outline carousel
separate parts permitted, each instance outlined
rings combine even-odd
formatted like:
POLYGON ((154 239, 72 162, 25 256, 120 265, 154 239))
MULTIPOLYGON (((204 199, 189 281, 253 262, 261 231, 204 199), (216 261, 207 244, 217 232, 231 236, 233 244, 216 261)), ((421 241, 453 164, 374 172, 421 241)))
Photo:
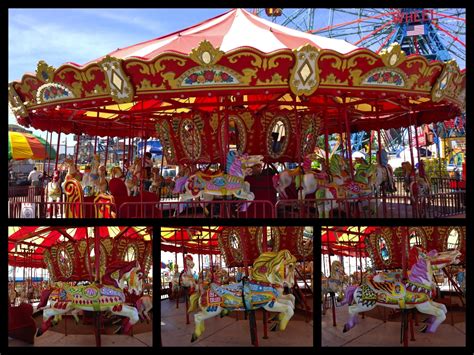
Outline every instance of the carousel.
POLYGON ((390 227, 353 226, 349 227, 322 227, 321 294, 322 346, 466 346, 466 227, 433 226, 429 227, 390 227))
MULTIPOLYGON (((174 33, 116 50, 82 65, 67 62, 57 69, 40 60, 35 72, 9 84, 9 105, 21 126, 63 134, 84 135, 129 140, 141 139, 143 143, 158 138, 163 146, 163 160, 179 167, 178 177, 172 181, 164 181, 162 169, 150 168, 145 152, 128 151, 120 164, 109 166, 97 156, 91 157, 90 172, 77 172, 77 153, 61 163, 56 159, 51 185, 45 192, 43 200, 29 206, 32 217, 68 218, 161 217, 186 218, 203 217, 246 218, 403 217, 432 218, 465 214, 465 192, 454 188, 440 193, 432 190, 420 158, 411 157, 403 166, 404 187, 396 190, 381 139, 381 131, 453 120, 465 111, 466 70, 460 70, 455 61, 428 60, 420 54, 406 54, 397 42, 378 52, 356 46, 342 40, 327 38, 288 28, 256 16, 243 9, 233 9, 219 16, 174 33), (375 158, 352 157, 351 134, 360 131, 370 132, 369 151, 377 154, 375 158), (337 148, 330 147, 329 135, 338 136, 337 148), (62 181, 56 171, 68 169, 62 181), (163 188, 174 193, 163 196, 163 188)), ((21 217, 23 205, 29 201, 9 200, 9 217, 21 217)), ((409 132, 408 146, 411 152, 421 144, 417 136, 409 132)))
POLYGON ((152 278, 152 229, 148 227, 48 227, 24 226, 20 227, 9 227, 8 242, 8 326, 9 346, 122 346, 152 346, 152 278))
POLYGON ((161 346, 313 346, 313 227, 222 227, 210 226, 206 227, 162 227, 161 232, 161 346))

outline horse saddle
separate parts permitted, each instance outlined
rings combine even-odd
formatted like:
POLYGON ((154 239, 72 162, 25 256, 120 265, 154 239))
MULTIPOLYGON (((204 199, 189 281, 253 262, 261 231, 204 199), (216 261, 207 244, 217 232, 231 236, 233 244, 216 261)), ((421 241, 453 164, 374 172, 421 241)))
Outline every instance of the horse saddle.
POLYGON ((367 284, 376 294, 382 293, 387 298, 393 300, 403 301, 406 293, 406 289, 403 283, 396 281, 386 281, 378 282, 373 279, 375 278, 368 278, 367 284))

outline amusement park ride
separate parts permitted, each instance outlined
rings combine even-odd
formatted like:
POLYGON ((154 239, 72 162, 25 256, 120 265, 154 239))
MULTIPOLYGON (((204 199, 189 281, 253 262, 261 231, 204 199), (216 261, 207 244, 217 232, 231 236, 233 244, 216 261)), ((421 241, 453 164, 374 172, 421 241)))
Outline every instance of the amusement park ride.
POLYGON ((408 345, 408 332, 410 327, 410 340, 415 340, 413 321, 418 325, 416 312, 409 318, 410 310, 416 308, 419 312, 430 316, 420 330, 421 332, 434 333, 440 324, 447 319, 448 310, 455 313, 457 307, 463 309, 466 303, 465 294, 466 234, 465 227, 323 227, 321 239, 323 256, 322 261, 322 318, 326 314, 328 293, 331 299, 329 306, 332 311, 332 325, 337 328, 336 317, 337 308, 348 306, 348 317, 343 316, 347 321, 343 328, 336 329, 345 333, 364 320, 358 320, 358 313, 363 312, 364 317, 372 317, 376 314, 369 311, 377 306, 389 307, 392 313, 388 317, 384 311, 384 323, 389 318, 396 319, 401 316, 402 328, 400 344, 408 345), (350 270, 351 263, 354 273, 350 270))
MULTIPOLYGON (((169 268, 169 281, 162 280, 162 294, 168 295, 171 301, 175 301, 178 310, 181 297, 184 296, 186 308, 183 312, 186 324, 190 324, 190 313, 197 311, 194 315, 194 331, 191 336, 187 328, 185 334, 169 334, 173 328, 162 327, 162 344, 168 346, 179 345, 172 342, 180 342, 179 338, 189 336, 192 342, 199 340, 204 331, 204 320, 212 318, 218 315, 240 318, 239 314, 244 313, 245 319, 249 319, 251 344, 258 347, 257 325, 256 320, 262 314, 264 339, 269 338, 268 329, 283 331, 294 323, 299 323, 297 314, 301 312, 304 316, 303 326, 312 318, 312 290, 313 229, 309 227, 172 227, 161 229, 161 250, 175 252, 175 261, 165 264, 162 259, 162 268, 169 268), (178 253, 182 254, 184 268, 180 271, 178 267, 178 253)), ((176 312, 171 319, 177 320, 176 312)))
MULTIPOLYGON (((63 318, 65 335, 68 335, 67 316, 73 316, 76 322, 76 331, 90 323, 89 334, 95 334, 96 345, 101 347, 101 334, 119 333, 130 334, 138 321, 151 320, 148 313, 152 308, 152 229, 147 227, 50 227, 9 227, 8 246, 8 263, 13 272, 8 284, 9 298, 8 307, 9 317, 8 336, 32 344, 49 329, 62 332, 55 327, 63 318), (41 269, 43 277, 32 277, 37 269, 41 269), (18 283, 18 269, 23 272, 23 278, 18 283), (39 323, 39 316, 43 321, 39 323)), ((69 333, 74 335, 74 330, 70 327, 69 333)))
MULTIPOLYGON (((415 186, 405 195, 374 186, 373 177, 364 176, 365 183, 356 180, 351 138, 355 132, 371 131, 368 150, 376 152, 376 157, 366 156, 367 163, 388 167, 381 136, 385 130, 453 120, 465 111, 465 73, 453 59, 447 62, 426 59, 424 49, 435 36, 434 28, 442 28, 439 19, 456 17, 421 9, 401 10, 390 22, 394 36, 388 36, 377 50, 360 47, 362 38, 354 45, 342 40, 317 36, 278 25, 240 9, 233 9, 215 18, 160 38, 114 51, 83 66, 69 63, 57 69, 40 60, 35 75, 25 74, 21 80, 9 84, 9 104, 20 124, 39 129, 105 137, 140 138, 145 142, 152 137, 159 137, 167 164, 179 165, 180 177, 188 176, 187 186, 193 186, 192 190, 177 190, 173 199, 161 200, 161 192, 148 192, 150 173, 144 154, 140 157, 129 155, 122 165, 129 171, 115 165, 117 178, 107 191, 87 196, 77 177, 66 182, 61 202, 46 203, 35 199, 33 215, 44 217, 52 203, 60 212, 49 217, 215 217, 284 217, 421 217, 463 213, 463 191, 449 190, 425 196, 418 192, 417 181, 425 178, 421 162, 416 162, 411 150, 420 148, 419 136, 407 132, 413 170, 408 178, 415 186), (319 171, 312 172, 317 178, 317 190, 303 200, 298 192, 304 172, 303 162, 315 151, 318 136, 324 138, 319 171), (221 174, 229 174, 225 167, 229 150, 240 156, 263 157, 260 162, 249 166, 238 179, 245 181, 243 188, 230 187, 221 174), (288 163, 297 164, 297 169, 288 171, 295 183, 286 199, 271 186, 273 177, 288 163), (343 158, 349 165, 337 173, 329 168, 333 157, 343 158), (413 34, 408 28, 418 22, 423 25, 427 34, 413 34), (330 136, 337 136, 340 142, 337 151, 329 152, 330 136), (230 189, 236 191, 233 199, 228 197, 230 189), (192 200, 180 198, 182 194, 192 196, 192 200), (206 196, 219 195, 211 202, 206 196), (321 214, 320 204, 327 206, 321 214)), ((24 201, 9 200, 10 216, 20 216, 24 201)), ((446 50, 456 50, 459 40, 447 45, 446 50)), ((74 170, 78 154, 69 167, 74 170)))
MULTIPOLYGON (((430 60, 436 60, 447 62, 454 59, 461 67, 465 67, 466 10, 462 8, 391 8, 383 9, 363 8, 359 9, 315 8, 298 9, 269 8, 265 9, 252 9, 253 13, 270 21, 302 31, 331 38, 343 39, 355 45, 371 49, 377 53, 395 43, 400 44, 402 50, 408 55, 414 54, 421 55, 430 60)), ((407 127, 398 129, 382 130, 381 137, 385 148, 391 156, 399 156, 400 152, 405 148, 408 137, 407 127)), ((429 125, 431 131, 442 139, 455 136, 465 136, 465 112, 452 120, 429 125)), ((359 151, 364 148, 367 155, 368 141, 374 139, 369 132, 362 131, 352 134, 351 138, 353 151, 359 151)), ((440 157, 448 157, 449 153, 441 152, 440 157)), ((418 135, 423 136, 423 132, 419 131, 418 135)), ((438 150, 440 142, 436 141, 438 150)))

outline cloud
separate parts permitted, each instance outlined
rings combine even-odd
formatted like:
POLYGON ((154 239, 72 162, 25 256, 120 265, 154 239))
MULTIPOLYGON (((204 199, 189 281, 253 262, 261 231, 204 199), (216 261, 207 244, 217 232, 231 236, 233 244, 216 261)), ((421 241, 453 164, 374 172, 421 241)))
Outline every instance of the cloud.
POLYGON ((84 22, 68 26, 68 24, 60 21, 54 23, 50 21, 44 21, 41 17, 27 13, 25 14, 17 14, 9 18, 9 80, 18 80, 25 72, 35 72, 38 60, 44 60, 50 65, 57 67, 67 62, 74 62, 81 65, 121 47, 127 46, 136 43, 136 36, 127 34, 125 30, 117 31, 100 31, 95 25, 84 22))

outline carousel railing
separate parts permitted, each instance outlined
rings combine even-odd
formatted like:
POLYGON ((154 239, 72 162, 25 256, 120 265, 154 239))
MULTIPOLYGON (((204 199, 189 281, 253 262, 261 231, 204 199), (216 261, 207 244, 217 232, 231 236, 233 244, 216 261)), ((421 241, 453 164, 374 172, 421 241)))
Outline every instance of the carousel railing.
POLYGON ((190 201, 186 202, 180 201, 165 201, 155 202, 126 202, 121 205, 118 212, 120 218, 133 216, 140 218, 144 217, 149 218, 246 218, 274 218, 274 207, 270 201, 266 200, 242 201, 244 200, 223 200, 201 201, 190 201), (241 210, 244 204, 250 204, 245 212, 241 210))
MULTIPOLYGON (((129 202, 123 203, 118 209, 115 203, 109 201, 89 202, 46 202, 35 196, 27 196, 21 200, 8 200, 8 218, 169 218, 437 218, 463 215, 466 211, 466 195, 465 190, 461 190, 420 196, 414 200, 407 196, 393 195, 338 199, 330 199, 280 200, 274 205, 269 200, 255 200, 250 202, 239 200, 190 201, 129 202), (246 211, 242 211, 243 204, 248 204, 246 211), (326 213, 322 213, 324 206, 326 213)), ((32 187, 32 192, 37 188, 32 187)))
POLYGON ((40 186, 8 186, 8 200, 14 202, 44 202, 44 187, 40 186))
POLYGON ((411 205, 409 196, 397 196, 391 195, 382 197, 374 196, 334 199, 316 199, 294 200, 281 200, 276 203, 275 208, 275 214, 277 218, 398 218, 415 217, 416 213, 411 205))
POLYGON ((59 219, 68 218, 116 218, 116 207, 114 203, 94 202, 32 202, 10 201, 8 203, 8 218, 55 218, 59 219))
POLYGON ((462 215, 466 213, 466 192, 465 191, 459 191, 440 193, 432 194, 426 197, 422 197, 418 199, 419 210, 421 218, 436 218, 462 215))
MULTIPOLYGON (((444 178, 433 177, 435 178, 430 178, 431 193, 440 193, 451 192, 461 190, 466 188, 464 182, 458 179, 452 178, 442 177, 444 178)), ((404 182, 404 177, 394 177, 394 183, 397 190, 394 194, 402 196, 406 196, 409 194, 405 191, 404 182)))

